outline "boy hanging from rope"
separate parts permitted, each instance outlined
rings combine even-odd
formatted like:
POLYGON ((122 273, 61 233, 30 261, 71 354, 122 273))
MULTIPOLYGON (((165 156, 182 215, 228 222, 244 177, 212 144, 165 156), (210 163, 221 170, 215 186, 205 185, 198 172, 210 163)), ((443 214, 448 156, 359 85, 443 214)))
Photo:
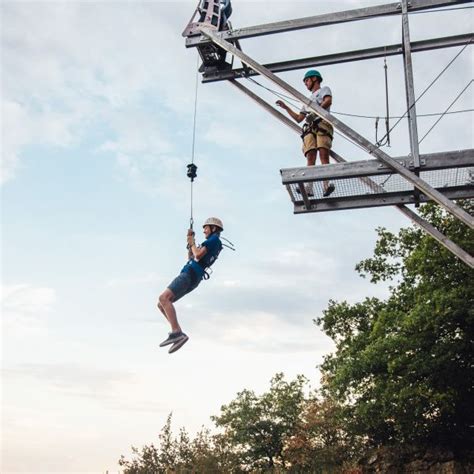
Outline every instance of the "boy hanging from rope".
POLYGON ((221 220, 214 217, 210 217, 203 223, 203 231, 206 239, 200 246, 196 246, 194 236, 193 230, 189 228, 187 236, 188 261, 182 269, 180 274, 172 281, 160 296, 157 306, 171 325, 171 331, 167 339, 160 344, 160 348, 172 344, 168 352, 173 353, 182 347, 189 339, 187 335, 182 331, 177 319, 176 311, 173 304, 185 295, 195 289, 203 279, 208 279, 209 275, 206 270, 214 263, 222 249, 222 244, 220 239, 220 235, 224 228, 221 220))

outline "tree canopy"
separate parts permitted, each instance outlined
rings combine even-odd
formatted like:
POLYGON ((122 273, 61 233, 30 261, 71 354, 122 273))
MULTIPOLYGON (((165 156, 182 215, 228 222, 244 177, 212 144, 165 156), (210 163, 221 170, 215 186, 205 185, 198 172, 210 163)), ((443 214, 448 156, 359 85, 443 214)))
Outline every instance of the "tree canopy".
MULTIPOLYGON (((369 276, 374 283, 384 280, 394 280, 389 297, 385 302, 371 297, 355 304, 331 302, 321 318, 316 321, 336 343, 336 352, 326 357, 322 366, 326 393, 340 402, 345 408, 347 418, 351 420, 350 431, 366 437, 372 445, 418 443, 443 445, 455 450, 473 446, 474 411, 472 407, 474 380, 472 364, 474 352, 474 272, 430 237, 417 228, 402 229, 397 235, 378 228, 378 238, 373 257, 359 263, 356 268, 364 276, 369 276)), ((472 254, 474 250, 474 232, 435 205, 430 204, 421 208, 421 213, 440 230, 472 254)), ((463 203, 468 212, 473 212, 473 201, 463 203)))

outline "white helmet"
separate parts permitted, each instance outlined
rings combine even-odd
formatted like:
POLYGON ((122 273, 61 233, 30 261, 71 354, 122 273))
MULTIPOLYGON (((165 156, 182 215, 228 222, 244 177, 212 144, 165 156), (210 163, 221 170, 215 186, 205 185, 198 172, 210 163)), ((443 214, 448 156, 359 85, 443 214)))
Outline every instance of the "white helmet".
POLYGON ((224 228, 222 221, 218 218, 214 217, 210 217, 204 222, 203 227, 207 225, 219 227, 223 232, 224 228))

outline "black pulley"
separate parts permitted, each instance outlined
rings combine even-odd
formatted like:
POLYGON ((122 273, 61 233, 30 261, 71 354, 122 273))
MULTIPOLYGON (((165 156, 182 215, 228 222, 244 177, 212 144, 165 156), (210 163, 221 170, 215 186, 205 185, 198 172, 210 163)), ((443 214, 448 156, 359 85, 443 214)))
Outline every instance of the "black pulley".
POLYGON ((196 172, 197 170, 197 166, 193 163, 187 165, 187 177, 191 179, 191 182, 195 181, 194 180, 197 176, 196 172))

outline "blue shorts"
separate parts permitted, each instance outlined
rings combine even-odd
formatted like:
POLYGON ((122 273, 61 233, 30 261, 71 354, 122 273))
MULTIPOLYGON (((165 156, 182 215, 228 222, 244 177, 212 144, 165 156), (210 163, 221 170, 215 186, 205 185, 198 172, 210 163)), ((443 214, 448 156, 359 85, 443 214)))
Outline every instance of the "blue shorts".
POLYGON ((199 284, 201 280, 193 277, 190 272, 183 271, 169 284, 167 288, 171 290, 174 294, 174 298, 173 302, 175 302, 196 288, 199 284))

